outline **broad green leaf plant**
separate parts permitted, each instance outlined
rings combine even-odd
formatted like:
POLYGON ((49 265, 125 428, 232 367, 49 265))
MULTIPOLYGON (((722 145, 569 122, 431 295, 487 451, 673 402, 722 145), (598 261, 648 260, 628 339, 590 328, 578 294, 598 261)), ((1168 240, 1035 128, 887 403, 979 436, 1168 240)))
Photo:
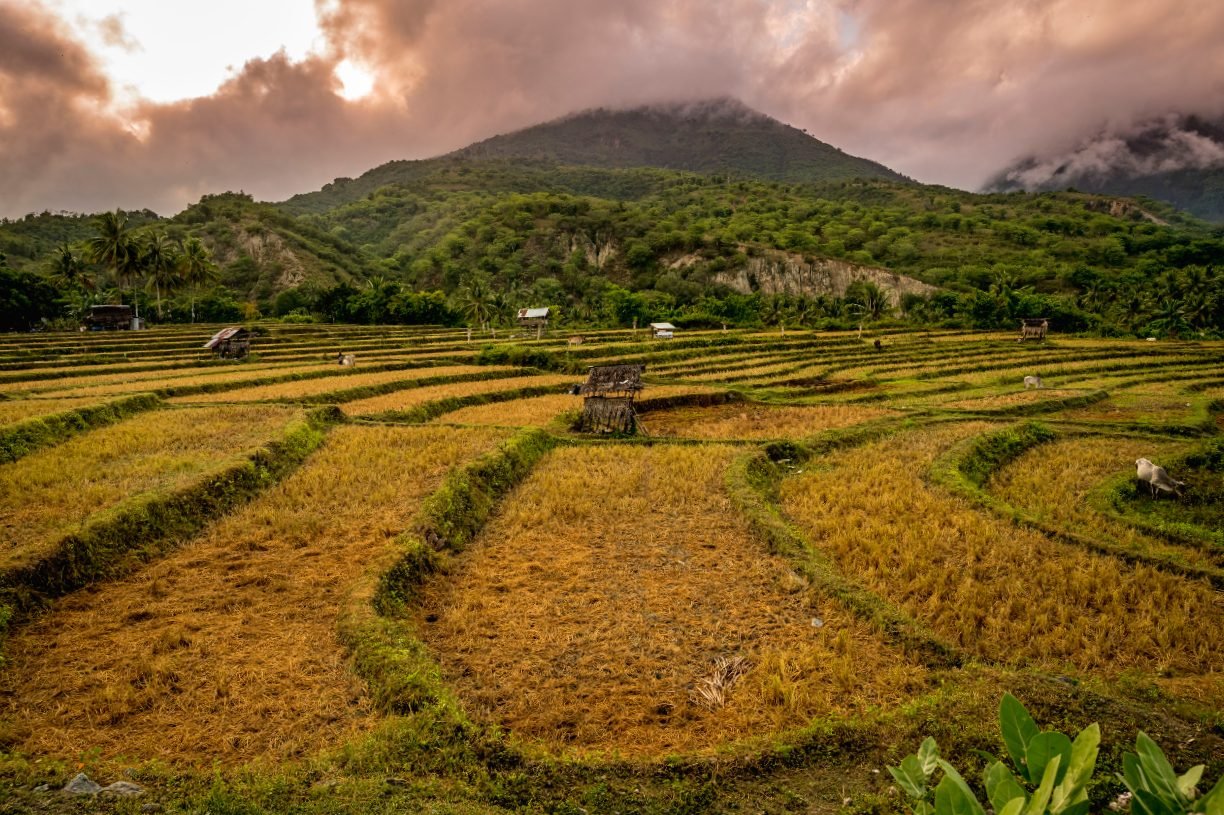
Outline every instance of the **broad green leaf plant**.
MULTIPOLYGON (((1056 731, 1041 731, 1023 705, 1013 695, 1005 694, 1000 705, 1000 729, 1010 764, 995 759, 986 765, 982 785, 994 815, 1087 815, 1090 809, 1089 795, 1100 744, 1100 728, 1095 722, 1072 739, 1056 731)), ((1220 779, 1209 792, 1200 796, 1197 789, 1205 768, 1201 764, 1178 777, 1158 745, 1142 732, 1137 735, 1136 752, 1124 754, 1122 780, 1130 794, 1118 800, 1128 800, 1132 815, 1224 815, 1224 779, 1220 779)), ((903 792, 909 797, 912 815, 986 815, 985 809, 961 774, 941 756, 934 738, 925 739, 916 754, 908 756, 897 766, 887 768, 903 792), (937 770, 943 775, 932 785, 937 770)))

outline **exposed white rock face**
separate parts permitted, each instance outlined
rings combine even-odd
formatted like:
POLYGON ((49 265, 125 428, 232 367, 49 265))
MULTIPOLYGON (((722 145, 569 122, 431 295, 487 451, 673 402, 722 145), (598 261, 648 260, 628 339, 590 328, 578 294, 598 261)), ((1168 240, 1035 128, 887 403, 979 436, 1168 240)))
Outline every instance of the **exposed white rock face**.
POLYGON ((756 291, 766 294, 813 295, 843 296, 850 285, 858 281, 872 282, 886 292, 890 306, 899 307, 903 295, 911 293, 926 297, 939 291, 938 287, 881 268, 865 266, 846 261, 823 258, 808 260, 798 255, 779 252, 768 252, 749 258, 747 265, 740 269, 721 272, 711 277, 711 282, 721 284, 747 295, 756 291))

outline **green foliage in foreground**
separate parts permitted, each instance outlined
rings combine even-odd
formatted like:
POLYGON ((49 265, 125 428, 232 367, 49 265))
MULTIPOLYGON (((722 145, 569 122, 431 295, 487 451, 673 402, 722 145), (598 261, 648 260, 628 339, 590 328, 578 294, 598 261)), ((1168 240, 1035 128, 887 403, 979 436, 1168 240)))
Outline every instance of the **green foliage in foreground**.
MULTIPOLYGON (((1041 731, 1023 705, 1010 694, 1004 694, 999 711, 1000 729, 1010 763, 992 759, 983 772, 982 788, 995 815, 1086 815, 1090 809, 1089 795, 1100 744, 1100 727, 1094 723, 1080 732, 1074 740, 1057 731, 1041 731)), ((1132 815, 1186 815, 1193 813, 1224 815, 1224 777, 1208 793, 1200 795, 1198 787, 1206 766, 1200 764, 1178 777, 1159 746, 1140 730, 1136 742, 1136 752, 1124 754, 1122 780, 1128 791, 1132 815)), ((952 764, 941 758, 934 738, 926 738, 915 755, 908 756, 897 766, 887 768, 911 802, 913 815, 987 815, 973 789, 952 764), (937 785, 931 783, 937 772, 943 773, 937 785)))

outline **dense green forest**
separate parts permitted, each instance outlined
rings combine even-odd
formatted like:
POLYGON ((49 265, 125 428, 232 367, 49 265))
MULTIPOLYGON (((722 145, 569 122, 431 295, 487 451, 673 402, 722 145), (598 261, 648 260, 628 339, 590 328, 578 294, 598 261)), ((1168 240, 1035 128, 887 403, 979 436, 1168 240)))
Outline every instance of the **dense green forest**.
POLYGON ((1224 329, 1224 303, 1216 269, 1224 262, 1224 231, 1151 200, 1113 198, 1071 192, 978 194, 887 179, 796 183, 648 168, 616 169, 556 165, 549 161, 454 158, 389 165, 408 168, 396 181, 363 193, 344 183, 279 205, 256 202, 242 193, 213 194, 168 219, 147 212, 122 214, 133 260, 123 267, 97 248, 102 219, 77 215, 34 215, 0 224, 0 319, 7 330, 77 320, 90 303, 137 299, 152 320, 235 320, 261 316, 365 322, 505 323, 520 306, 552 305, 568 323, 612 325, 661 318, 688 324, 851 324, 866 319, 989 327, 1013 325, 1020 316, 1048 316, 1063 330, 1127 334, 1219 335, 1224 329), (831 263, 850 269, 884 269, 940 288, 924 294, 890 292, 879 280, 866 279, 839 291, 801 290, 772 295, 771 276, 831 263), (180 260, 191 243, 207 254, 206 270, 184 279, 180 260), (149 265, 148 246, 159 241, 168 258, 159 271, 149 265))

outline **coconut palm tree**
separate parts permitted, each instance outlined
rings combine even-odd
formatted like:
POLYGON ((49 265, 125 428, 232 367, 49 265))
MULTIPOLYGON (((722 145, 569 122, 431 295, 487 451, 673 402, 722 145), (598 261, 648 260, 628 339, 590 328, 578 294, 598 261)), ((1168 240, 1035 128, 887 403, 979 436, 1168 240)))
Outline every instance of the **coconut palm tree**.
POLYGON ((63 287, 73 290, 92 292, 96 290, 97 286, 96 281, 89 273, 85 260, 65 243, 61 246, 53 257, 51 263, 51 277, 54 282, 63 287))
POLYGON ((149 282, 155 287, 158 318, 159 322, 163 319, 162 304, 162 290, 171 291, 181 280, 178 254, 173 244, 164 233, 158 232, 150 236, 144 244, 142 255, 143 266, 149 277, 149 282))
POLYGON ((180 245, 179 262, 179 280, 191 290, 191 320, 193 324, 196 318, 195 307, 196 298, 200 287, 216 280, 218 271, 206 247, 198 237, 190 237, 180 245))
POLYGON ((139 315, 135 286, 142 273, 141 256, 138 244, 127 225, 126 217, 122 211, 105 212, 95 220, 97 234, 87 241, 88 252, 92 261, 108 267, 117 282, 121 285, 131 283, 133 287, 133 302, 137 319, 139 315))
POLYGON ((493 314, 494 306, 494 299, 490 279, 485 275, 473 273, 463 278, 456 292, 457 301, 459 309, 472 323, 476 323, 483 329, 487 326, 493 314))
POLYGON ((857 281, 847 288, 846 300, 851 303, 855 303, 861 306, 861 315, 867 319, 878 319, 888 313, 891 309, 887 292, 874 282, 867 280, 857 281))
POLYGON ((1175 339, 1190 331, 1191 327, 1186 319, 1185 305, 1179 300, 1167 297, 1159 302, 1153 315, 1154 319, 1149 325, 1151 329, 1169 336, 1175 339))

